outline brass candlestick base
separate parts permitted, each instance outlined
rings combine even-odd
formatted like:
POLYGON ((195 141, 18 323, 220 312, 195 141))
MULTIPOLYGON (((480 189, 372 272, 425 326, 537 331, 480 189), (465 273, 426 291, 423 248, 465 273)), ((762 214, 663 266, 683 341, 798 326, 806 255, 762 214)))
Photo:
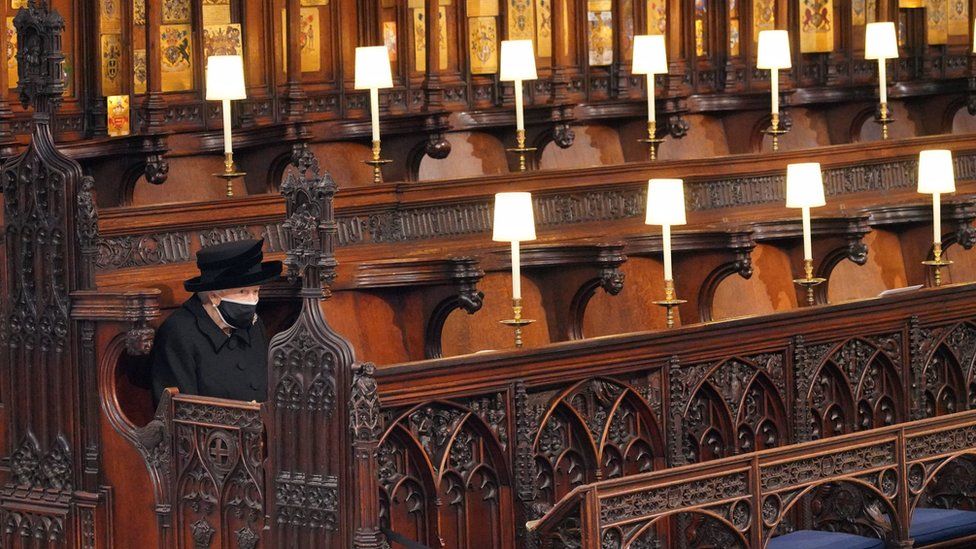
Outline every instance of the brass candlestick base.
POLYGON ((814 288, 826 281, 826 279, 813 276, 813 261, 805 259, 804 262, 804 278, 794 279, 794 283, 806 289, 807 304, 811 306, 815 304, 814 293, 814 288))
POLYGON ((514 153, 519 155, 519 171, 523 172, 527 171, 526 157, 526 153, 535 152, 538 149, 531 147, 525 147, 525 130, 516 130, 517 147, 505 149, 507 152, 514 153))
POLYGON ((674 327, 674 309, 682 304, 687 303, 686 300, 677 299, 676 296, 673 280, 665 280, 665 299, 660 301, 654 301, 653 304, 666 308, 666 325, 669 329, 674 327))
POLYGON ((881 125, 882 132, 881 136, 883 140, 887 140, 889 137, 889 133, 888 126, 895 121, 891 118, 887 103, 880 103, 880 116, 874 121, 881 125))
POLYGON ((225 168, 224 172, 211 174, 214 176, 225 180, 226 184, 226 197, 233 197, 233 191, 232 184, 233 180, 244 177, 246 172, 237 171, 233 158, 233 153, 225 153, 225 159, 224 164, 225 168))
POLYGON ((788 130, 780 128, 780 117, 778 113, 772 113, 771 118, 771 126, 762 132, 772 136, 772 148, 775 153, 779 150, 779 136, 786 134, 788 130))
POLYGON ((373 168, 373 181, 376 185, 382 183, 382 173, 381 169, 383 165, 391 163, 392 160, 380 158, 381 148, 381 142, 378 140, 372 142, 372 159, 363 162, 373 168))
POLYGON ((648 131, 648 137, 646 138, 638 139, 639 142, 647 144, 649 151, 649 160, 652 161, 656 160, 657 150, 658 146, 664 141, 664 139, 656 137, 656 121, 648 121, 647 125, 648 131))
POLYGON ((522 338, 522 329, 523 327, 535 322, 535 320, 527 319, 523 319, 521 316, 522 311, 521 298, 517 299, 513 299, 513 318, 511 319, 499 321, 500 323, 514 328, 514 340, 516 348, 521 348, 523 343, 522 338))
POLYGON ((922 264, 934 270, 933 277, 935 286, 937 287, 941 286, 942 281, 941 276, 941 269, 954 263, 950 260, 942 258, 942 247, 941 242, 935 242, 933 248, 933 260, 927 260, 922 262, 922 264))

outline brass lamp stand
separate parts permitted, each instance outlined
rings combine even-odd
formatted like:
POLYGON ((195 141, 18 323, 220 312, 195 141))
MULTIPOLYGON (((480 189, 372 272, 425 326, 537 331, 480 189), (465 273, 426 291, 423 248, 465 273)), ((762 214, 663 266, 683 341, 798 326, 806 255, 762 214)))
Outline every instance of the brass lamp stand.
POLYGON ((776 153, 779 149, 779 136, 786 134, 789 130, 780 128, 780 117, 779 113, 771 113, 771 126, 763 132, 772 136, 772 150, 776 153))
POLYGON ((794 283, 801 287, 806 289, 807 304, 811 306, 815 305, 814 292, 814 288, 819 285, 825 282, 826 278, 814 277, 813 274, 813 263, 812 259, 804 259, 804 278, 794 279, 794 283))
POLYGON ((649 151, 649 160, 652 161, 656 160, 657 150, 658 146, 665 140, 661 138, 657 138, 656 133, 656 121, 651 120, 647 122, 648 136, 647 138, 638 139, 639 142, 647 144, 649 151))
POLYGON ((526 147, 525 144, 526 138, 524 129, 516 131, 517 147, 505 149, 508 152, 518 154, 519 160, 519 171, 523 172, 527 171, 526 154, 536 151, 537 149, 533 147, 526 147))
POLYGON ((937 287, 941 286, 942 281, 941 274, 941 269, 954 263, 950 260, 943 258, 942 242, 935 242, 933 246, 933 259, 924 261, 921 263, 933 270, 933 278, 935 286, 937 287))
POLYGON ((502 324, 514 328, 514 342, 516 348, 521 348, 523 344, 522 335, 522 328, 535 322, 535 320, 527 319, 522 319, 522 302, 521 298, 513 299, 513 318, 499 321, 502 324))
POLYGON ((887 103, 880 103, 880 116, 876 121, 881 127, 881 136, 883 140, 889 139, 889 131, 888 126, 895 121, 891 118, 887 103))
POLYGON ((382 166, 391 163, 393 160, 385 159, 381 159, 381 141, 375 139, 372 143, 372 159, 363 162, 373 168, 373 180, 374 184, 378 184, 382 183, 382 166))
POLYGON ((238 171, 234 162, 232 152, 225 153, 224 167, 224 171, 220 173, 214 173, 211 175, 225 180, 226 184, 226 197, 233 197, 233 189, 232 184, 233 180, 246 176, 246 172, 238 171))
POLYGON ((666 309, 666 325, 669 329, 674 327, 674 309, 683 304, 687 303, 687 300, 677 299, 673 280, 665 280, 665 300, 655 301, 653 303, 666 309))

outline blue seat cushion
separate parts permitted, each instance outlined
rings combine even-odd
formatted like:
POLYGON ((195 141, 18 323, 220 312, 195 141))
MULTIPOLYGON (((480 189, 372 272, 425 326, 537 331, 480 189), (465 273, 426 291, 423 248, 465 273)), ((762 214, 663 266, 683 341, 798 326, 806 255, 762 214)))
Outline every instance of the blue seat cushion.
POLYGON ((767 549, 884 549, 885 545, 882 540, 843 533, 809 530, 799 530, 792 533, 772 538, 767 545, 767 549))
POLYGON ((913 514, 910 529, 910 535, 913 539, 916 546, 935 543, 976 534, 976 512, 950 509, 922 508, 916 508, 913 514))

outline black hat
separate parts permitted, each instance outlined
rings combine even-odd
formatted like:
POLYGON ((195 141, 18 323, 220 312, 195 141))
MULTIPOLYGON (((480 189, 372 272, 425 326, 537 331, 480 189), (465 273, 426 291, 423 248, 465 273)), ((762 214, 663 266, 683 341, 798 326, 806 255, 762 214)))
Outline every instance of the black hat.
POLYGON ((279 276, 282 270, 282 263, 278 261, 262 262, 263 258, 262 248, 263 240, 246 239, 242 241, 230 242, 202 248, 197 253, 197 265, 201 272, 201 275, 185 281, 184 288, 190 292, 210 291, 255 286, 279 276))

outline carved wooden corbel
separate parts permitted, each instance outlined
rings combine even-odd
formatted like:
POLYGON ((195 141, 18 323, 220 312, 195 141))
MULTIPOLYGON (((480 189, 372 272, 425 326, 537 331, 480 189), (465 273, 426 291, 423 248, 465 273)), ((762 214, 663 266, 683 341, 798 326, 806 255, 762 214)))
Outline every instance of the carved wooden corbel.
POLYGON ((160 316, 159 301, 160 291, 156 288, 136 291, 119 292, 79 291, 71 293, 72 303, 71 315, 73 319, 106 322, 117 322, 123 324, 125 337, 125 349, 130 356, 143 356, 148 355, 152 347, 155 331, 149 323, 160 316))
MULTIPOLYGON (((427 116, 424 120, 424 128, 427 133, 427 137, 424 147, 425 154, 433 159, 440 160, 447 158, 450 154, 452 150, 451 144, 445 137, 445 132, 450 129, 449 116, 445 113, 438 113, 427 116)), ((419 159, 416 166, 419 171, 419 159)))
POLYGON ((552 112, 551 116, 555 124, 552 131, 552 140, 559 148, 566 149, 572 146, 575 141, 575 133, 570 124, 575 117, 573 107, 555 107, 552 112))
POLYGON ((132 328, 126 332, 125 337, 127 354, 131 356, 147 356, 151 351, 155 334, 155 330, 147 325, 142 321, 139 326, 132 328))
POLYGON ((735 249, 733 260, 721 265, 709 273, 701 287, 698 302, 701 321, 708 322, 713 320, 712 306, 714 299, 714 295, 719 285, 728 277, 737 274, 744 279, 750 279, 753 274, 753 267, 751 259, 751 254, 755 246, 755 242, 750 242, 749 245, 735 249))
POLYGON ((598 276, 585 282, 576 293, 571 301, 570 312, 569 338, 572 340, 583 339, 583 322, 587 306, 597 290, 601 288, 609 295, 616 296, 623 290, 625 275, 620 270, 620 266, 627 260, 627 256, 623 253, 623 245, 617 245, 601 251, 596 260, 596 264, 600 267, 598 276))
POLYGON ((680 139, 686 136, 690 128, 690 123, 679 113, 669 115, 667 125, 667 131, 670 136, 676 139, 680 139))
POLYGON ((571 147, 575 140, 575 133, 571 126, 563 121, 555 125, 553 129, 552 138, 553 142, 560 148, 565 149, 571 147))
POLYGON ((477 289, 477 283, 485 276, 477 260, 469 257, 459 257, 444 259, 403 259, 385 260, 360 264, 352 287, 363 290, 382 290, 386 289, 413 290, 420 288, 442 287, 434 290, 443 295, 443 286, 457 289, 434 307, 424 326, 424 352, 426 358, 441 358, 441 340, 443 327, 449 315, 454 311, 460 309, 472 315, 482 308, 484 294, 477 289))
POLYGON ((975 244, 976 246, 976 229, 969 223, 960 223, 955 234, 956 243, 957 243, 967 250, 971 250, 975 244))
POLYGON ((976 220, 976 202, 969 200, 960 201, 956 199, 949 202, 944 209, 950 210, 943 214, 948 221, 955 223, 955 231, 950 238, 957 244, 968 250, 972 249, 976 242, 976 228, 973 227, 973 221, 976 220))
POLYGON ((839 247, 825 254, 816 270, 815 276, 825 279, 825 282, 814 289, 815 304, 827 304, 830 275, 835 267, 844 260, 849 260, 859 266, 863 266, 867 262, 868 250, 867 245, 863 243, 862 235, 850 235, 846 246, 839 247))
POLYGON ((147 182, 156 185, 161 185, 167 181, 169 170, 169 165, 164 156, 168 149, 165 136, 160 135, 150 135, 143 139, 143 149, 148 151, 143 171, 147 182))
POLYGON ((484 277, 484 273, 478 266, 477 261, 471 258, 458 258, 450 260, 454 263, 452 276, 457 290, 457 294, 449 297, 439 303, 434 309, 426 324, 424 340, 425 358, 438 358, 442 356, 442 350, 441 346, 443 327, 450 314, 455 310, 463 310, 470 315, 475 313, 482 308, 484 294, 477 287, 477 283, 484 277))

